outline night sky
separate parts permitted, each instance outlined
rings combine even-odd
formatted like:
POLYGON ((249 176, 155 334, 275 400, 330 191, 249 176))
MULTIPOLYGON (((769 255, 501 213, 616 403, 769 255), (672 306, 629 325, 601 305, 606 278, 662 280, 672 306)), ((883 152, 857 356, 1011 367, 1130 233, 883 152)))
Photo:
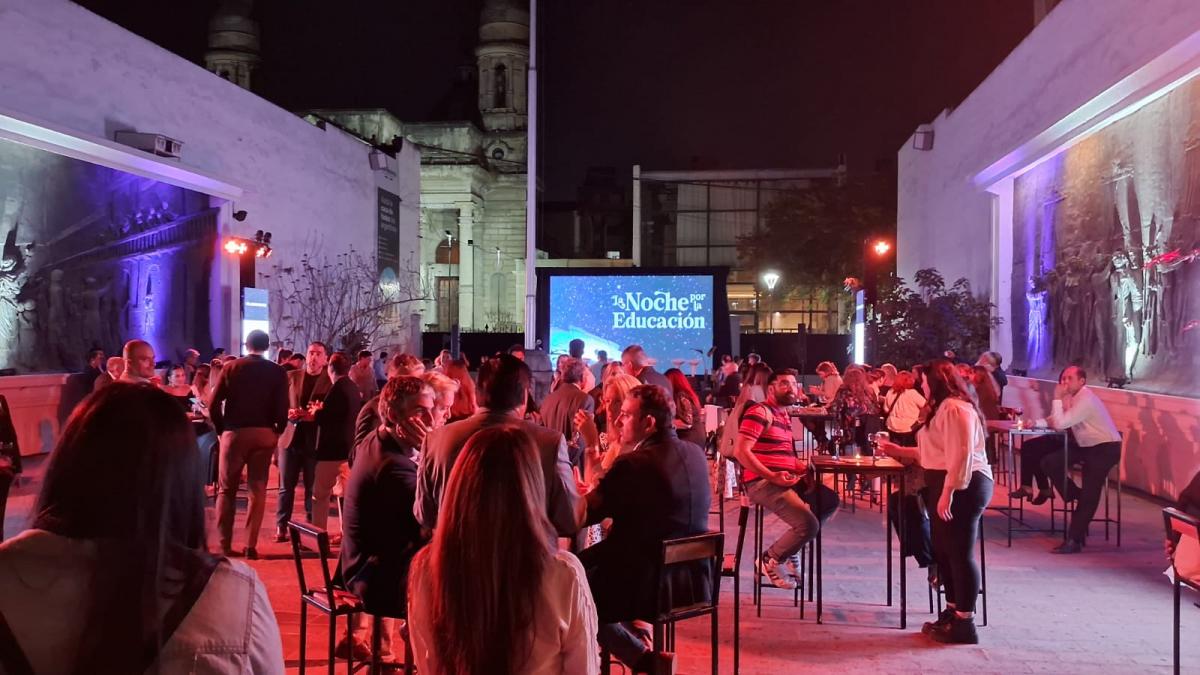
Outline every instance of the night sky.
MULTIPOLYGON (((615 166, 623 176, 636 161, 648 170, 690 168, 799 168, 832 166, 840 152, 846 154, 851 172, 873 172, 880 160, 890 162, 915 127, 962 100, 1032 28, 1032 0, 753 0, 540 0, 541 173, 550 199, 572 199, 588 165, 615 166)), ((262 30, 263 60, 255 90, 283 107, 387 107, 404 120, 423 121, 442 108, 459 64, 472 63, 481 0, 358 0, 336 3, 312 0, 258 0, 254 11, 262 30)), ((86 0, 78 3, 193 62, 202 63, 208 19, 219 4, 214 0, 86 0)))

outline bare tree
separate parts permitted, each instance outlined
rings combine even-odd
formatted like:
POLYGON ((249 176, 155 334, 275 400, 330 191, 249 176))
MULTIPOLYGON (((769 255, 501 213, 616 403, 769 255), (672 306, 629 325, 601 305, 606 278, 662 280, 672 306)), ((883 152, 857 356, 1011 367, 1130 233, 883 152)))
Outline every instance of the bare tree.
POLYGON ((352 354, 375 345, 395 344, 405 339, 410 305, 426 299, 411 253, 395 277, 382 278, 373 257, 363 255, 350 246, 345 252, 330 255, 311 243, 295 265, 277 264, 271 266, 271 273, 262 274, 270 291, 279 298, 270 306, 277 337, 283 344, 298 345, 319 341, 352 354))

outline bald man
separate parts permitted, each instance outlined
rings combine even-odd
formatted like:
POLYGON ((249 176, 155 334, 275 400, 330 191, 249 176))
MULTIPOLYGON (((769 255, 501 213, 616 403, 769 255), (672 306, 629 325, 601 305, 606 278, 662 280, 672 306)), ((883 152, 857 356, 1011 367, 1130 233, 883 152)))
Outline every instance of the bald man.
POLYGON ((146 341, 135 339, 127 342, 123 349, 123 356, 125 363, 125 369, 120 379, 125 382, 148 383, 155 374, 155 353, 153 347, 146 341))

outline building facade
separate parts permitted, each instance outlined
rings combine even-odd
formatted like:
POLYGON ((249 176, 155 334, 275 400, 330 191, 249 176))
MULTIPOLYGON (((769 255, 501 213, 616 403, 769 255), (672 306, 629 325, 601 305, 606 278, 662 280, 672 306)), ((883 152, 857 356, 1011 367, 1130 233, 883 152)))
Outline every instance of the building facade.
POLYGON ((405 122, 383 109, 308 111, 312 121, 328 120, 361 136, 386 145, 412 144, 421 150, 421 179, 420 272, 429 296, 423 307, 423 323, 427 330, 448 331, 456 324, 463 331, 520 332, 524 321, 527 172, 526 163, 528 116, 527 73, 529 58, 529 16, 527 4, 518 0, 488 0, 481 11, 474 71, 460 74, 455 97, 470 89, 473 108, 450 106, 443 112, 449 121, 405 122))
POLYGON ((1200 201, 1200 5, 1184 0, 1155 2, 1066 0, 1048 4, 1035 28, 963 102, 920 128, 898 152, 898 272, 905 277, 922 268, 936 267, 946 279, 966 278, 975 292, 993 301, 1001 321, 992 334, 992 346, 1015 374, 1004 401, 1036 418, 1047 410, 1059 369, 1071 364, 1083 366, 1096 393, 1105 403, 1125 438, 1121 480, 1147 491, 1172 499, 1200 467, 1200 441, 1182 431, 1200 412, 1200 201))
POLYGON ((770 271, 738 256, 738 238, 763 230, 772 201, 782 193, 807 189, 816 183, 842 181, 845 174, 844 167, 831 169, 643 171, 635 165, 633 176, 635 197, 633 211, 633 257, 636 265, 650 267, 722 266, 730 268, 727 284, 729 313, 737 318, 742 332, 797 331, 800 323, 811 333, 844 333, 845 304, 817 289, 808 289, 780 297, 774 296, 762 276, 770 271))

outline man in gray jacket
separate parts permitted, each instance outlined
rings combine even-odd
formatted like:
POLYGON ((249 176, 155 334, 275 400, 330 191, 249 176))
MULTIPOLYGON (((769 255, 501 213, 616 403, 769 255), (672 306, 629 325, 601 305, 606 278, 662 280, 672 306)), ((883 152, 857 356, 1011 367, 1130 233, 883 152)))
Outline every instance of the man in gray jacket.
POLYGON ((484 362, 480 367, 478 387, 482 409, 474 415, 431 432, 426 438, 418 473, 414 514, 421 525, 431 530, 436 527, 441 499, 450 473, 463 447, 476 431, 486 427, 507 423, 523 428, 533 439, 540 454, 546 487, 547 516, 560 537, 571 537, 578 531, 582 515, 582 501, 577 490, 568 456, 566 439, 560 431, 551 430, 522 419, 532 376, 529 367, 515 357, 506 354, 484 362))

